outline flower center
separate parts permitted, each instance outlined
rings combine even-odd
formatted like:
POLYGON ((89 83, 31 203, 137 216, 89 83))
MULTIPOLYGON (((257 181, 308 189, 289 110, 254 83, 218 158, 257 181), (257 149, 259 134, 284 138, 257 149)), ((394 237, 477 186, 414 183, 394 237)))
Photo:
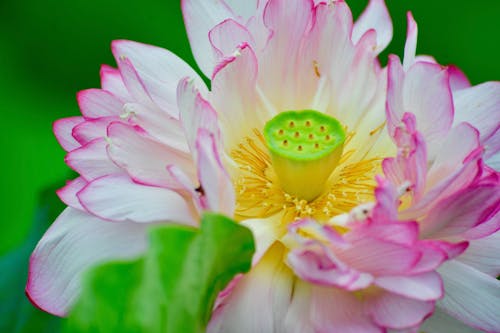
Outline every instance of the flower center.
POLYGON ((343 128, 339 121, 329 116, 313 110, 304 110, 300 111, 288 111, 280 113, 265 125, 263 134, 272 159, 272 164, 278 178, 281 188, 290 195, 295 196, 308 202, 314 200, 323 192, 329 176, 337 165, 341 157, 346 136, 343 128))
MULTIPOLYGON (((230 156, 234 162, 233 174, 236 194, 236 205, 235 218, 240 220, 278 216, 285 225, 298 218, 312 217, 319 221, 327 222, 334 216, 348 212, 360 204, 373 201, 373 192, 375 185, 374 176, 380 172, 382 158, 377 157, 358 159, 353 158, 356 154, 359 144, 353 145, 353 139, 357 133, 353 131, 343 130, 345 139, 342 143, 315 156, 318 161, 323 161, 327 164, 329 158, 333 159, 328 172, 322 171, 328 178, 315 189, 321 193, 314 199, 307 201, 299 190, 299 195, 292 194, 283 188, 283 176, 279 177, 280 167, 276 167, 277 162, 273 155, 265 137, 259 129, 253 129, 253 135, 244 137, 237 147, 230 152, 230 156), (337 161, 330 156, 341 149, 341 158, 337 161)), ((283 136, 286 128, 290 147, 294 147, 297 154, 308 151, 313 148, 316 143, 320 144, 326 141, 325 134, 317 140, 306 141, 309 145, 304 144, 300 151, 293 130, 283 127, 283 136)), ((316 176, 314 171, 324 167, 321 162, 317 162, 316 166, 305 170, 296 181, 308 184, 309 179, 316 176)), ((318 126, 309 130, 299 131, 299 136, 308 138, 310 134, 317 135, 318 126)), ((288 160, 285 154, 283 164, 295 165, 300 158, 288 160)), ((276 144, 283 144, 284 136, 281 140, 273 139, 276 144)), ((298 128, 299 122, 294 118, 294 129, 298 128)), ((319 124, 319 134, 323 133, 319 124)), ((307 124, 303 123, 304 127, 309 128, 307 124)), ((277 128, 279 136, 281 128, 277 128)))

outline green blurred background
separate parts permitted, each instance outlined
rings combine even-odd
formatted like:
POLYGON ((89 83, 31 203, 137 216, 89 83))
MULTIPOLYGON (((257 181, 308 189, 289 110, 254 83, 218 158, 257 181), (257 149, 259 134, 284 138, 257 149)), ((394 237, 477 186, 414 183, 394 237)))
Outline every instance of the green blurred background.
MULTIPOLYGON (((76 0, 72 1, 50 0, 0 0, 0 103, 2 114, 0 137, 2 153, 2 182, 0 188, 0 208, 3 214, 0 235, 0 257, 19 246, 27 237, 35 217, 35 209, 43 189, 62 185, 72 174, 63 161, 64 153, 55 140, 51 128, 53 120, 79 114, 75 98, 76 91, 99 86, 99 66, 104 63, 114 65, 109 45, 113 39, 129 39, 161 46, 169 49, 194 66, 181 16, 179 0, 143 0, 139 1, 111 0, 76 0)), ((387 0, 395 26, 394 38, 387 52, 382 54, 382 63, 389 52, 401 55, 406 31, 406 11, 411 10, 419 25, 418 53, 434 55, 441 64, 456 64, 464 70, 474 84, 500 78, 500 27, 498 20, 500 0, 479 0, 474 2, 462 0, 387 0)), ((356 17, 368 0, 348 1, 356 17)), ((25 258, 15 262, 15 266, 26 266, 25 258)))

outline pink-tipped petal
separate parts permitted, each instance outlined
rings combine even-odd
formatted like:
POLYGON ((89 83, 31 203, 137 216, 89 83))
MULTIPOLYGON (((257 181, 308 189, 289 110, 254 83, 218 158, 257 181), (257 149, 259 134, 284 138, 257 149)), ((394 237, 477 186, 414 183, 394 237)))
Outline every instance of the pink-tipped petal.
POLYGON ((128 222, 150 223, 157 222, 172 222, 184 224, 195 224, 193 213, 183 198, 176 192, 163 188, 141 185, 135 183, 125 176, 105 176, 91 182, 78 193, 78 197, 83 207, 89 212, 101 218, 113 221, 128 222))
POLYGON ((355 45, 368 30, 375 29, 377 36, 377 43, 375 51, 377 54, 383 51, 391 41, 393 34, 393 30, 392 21, 386 6, 384 0, 371 0, 364 11, 354 24, 352 34, 352 40, 355 45))
POLYGON ((137 103, 126 103, 124 106, 124 117, 127 116, 129 124, 137 125, 146 131, 151 137, 164 144, 179 151, 186 153, 189 153, 189 148, 187 144, 184 129, 179 119, 170 116, 158 108, 150 107, 137 103))
MULTIPOLYGON (((270 119, 269 115, 264 110, 257 107, 256 99, 257 97, 256 86, 257 70, 257 59, 253 50, 247 45, 243 45, 238 51, 236 55, 226 58, 220 63, 215 71, 212 83, 212 92, 213 94, 211 102, 218 114, 220 121, 221 131, 224 136, 224 141, 234 144, 242 137, 251 135, 253 128, 262 128, 264 123, 261 119, 270 119), (234 124, 240 124, 240 126, 234 126, 234 124)), ((235 147, 224 147, 230 149, 235 147)))
POLYGON ((182 0, 181 5, 187 32, 194 57, 198 65, 206 77, 211 77, 216 63, 215 56, 212 50, 208 36, 210 30, 218 24, 228 18, 234 18, 234 14, 226 4, 222 1, 209 2, 204 0, 182 0))
POLYGON ((132 223, 123 223, 117 224, 104 221, 88 214, 68 207, 52 225, 37 245, 31 257, 26 292, 32 302, 46 311, 59 316, 65 315, 76 300, 81 290, 81 279, 84 272, 91 267, 110 260, 129 259, 139 255, 147 247, 146 230, 147 225, 132 223))
POLYGON ((180 114, 180 119, 185 135, 185 139, 192 153, 196 153, 196 140, 199 128, 203 128, 215 135, 216 140, 219 141, 219 126, 216 112, 209 102, 203 98, 191 79, 185 78, 179 82, 177 89, 177 101, 180 114))
POLYGON ((91 141, 101 138, 105 138, 107 134, 107 127, 111 122, 122 121, 119 117, 113 116, 104 117, 92 119, 88 119, 74 127, 72 131, 73 136, 81 145, 85 145, 91 141))
POLYGON ((203 189, 205 199, 209 210, 222 213, 229 216, 234 216, 235 200, 235 194, 232 182, 221 161, 220 153, 218 150, 214 136, 206 130, 200 128, 196 142, 196 146, 198 158, 198 177, 203 189))
POLYGON ((452 124, 454 111, 453 107, 453 103, 449 81, 448 72, 439 65, 425 62, 419 62, 415 64, 405 73, 397 57, 391 56, 389 60, 389 72, 387 104, 387 117, 390 134, 393 135, 395 129, 399 126, 404 114, 409 111, 414 114, 416 118, 417 130, 422 134, 429 145, 437 143, 445 137, 452 124))
POLYGON ((81 205, 80 201, 78 200, 77 193, 87 185, 88 183, 83 177, 79 177, 75 179, 67 182, 67 184, 61 189, 57 190, 57 194, 64 203, 70 207, 80 210, 84 211, 85 210, 81 205))
POLYGON ((115 68, 111 67, 107 65, 102 65, 100 70, 101 84, 102 89, 110 92, 117 97, 124 101, 130 100, 131 98, 125 85, 119 70, 115 68))
POLYGON ((84 121, 84 117, 72 117, 60 119, 54 122, 53 126, 53 130, 57 140, 62 147, 65 151, 69 152, 80 147, 81 145, 72 135, 72 129, 76 126, 84 121))
POLYGON ((438 270, 443 279, 445 288, 445 297, 438 302, 438 307, 448 314, 473 327, 488 332, 500 332, 500 290, 500 281, 495 278, 481 272, 456 260, 452 260, 442 265, 438 270))
POLYGON ((110 143, 108 147, 108 152, 111 159, 122 168, 126 170, 135 181, 145 184, 155 186, 172 187, 173 183, 166 169, 167 166, 173 164, 182 168, 193 180, 196 179, 195 174, 194 165, 190 155, 184 152, 176 150, 155 140, 144 133, 139 128, 120 123, 112 123, 108 128, 108 134, 110 143))
POLYGON ((227 19, 222 22, 209 31, 209 36, 213 49, 217 56, 217 63, 225 57, 230 56, 234 53, 238 46, 247 43, 254 48, 256 44, 251 34, 245 26, 232 19, 227 19))
POLYGON ((82 147, 72 151, 66 156, 65 161, 71 168, 79 173, 85 180, 89 181, 105 175, 123 173, 121 169, 110 160, 106 151, 107 143, 104 138, 98 138, 91 141, 82 147))
POLYGON ((416 60, 417 39, 418 37, 418 28, 416 23, 411 12, 407 12, 407 32, 406 41, 405 45, 404 52, 403 66, 406 72, 415 62, 416 60))
MULTIPOLYGON (((453 92, 455 92, 462 89, 469 88, 471 85, 470 81, 462 70, 456 66, 452 65, 450 65, 449 67, 448 65, 448 70, 450 78, 450 85, 453 92)), ((458 112, 458 110, 455 111, 458 112)))
POLYGON ((88 89, 79 92, 77 96, 78 103, 81 111, 84 116, 91 119, 113 116, 119 116, 122 112, 123 102, 109 91, 97 89, 88 89))

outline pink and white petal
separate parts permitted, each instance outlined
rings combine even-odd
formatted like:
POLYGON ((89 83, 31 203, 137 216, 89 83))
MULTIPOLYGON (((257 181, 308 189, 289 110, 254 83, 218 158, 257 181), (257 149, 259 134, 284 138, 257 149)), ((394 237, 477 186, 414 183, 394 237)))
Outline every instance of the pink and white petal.
POLYGON ((422 237, 435 239, 459 235, 463 233, 475 226, 486 221, 488 216, 496 214, 500 209, 500 192, 498 186, 490 185, 480 185, 466 188, 460 191, 438 203, 420 223, 422 237))
POLYGON ((416 219, 427 214, 439 201, 467 187, 476 180, 481 173, 483 168, 480 159, 482 151, 479 149, 469 155, 464 162, 457 170, 451 170, 449 175, 444 175, 445 178, 440 180, 438 184, 432 184, 421 200, 414 204, 409 208, 400 212, 399 218, 403 220, 409 220, 416 219))
MULTIPOLYGON (((469 88, 471 85, 469 80, 463 71, 456 66, 452 65, 448 65, 448 70, 450 77, 450 85, 453 92, 454 93, 459 90, 467 88, 469 88)), ((458 110, 455 111, 458 112, 458 110)))
POLYGON ((458 170, 465 164, 468 156, 480 147, 479 136, 478 131, 467 123, 461 123, 453 128, 444 139, 435 151, 437 152, 436 156, 428 172, 427 181, 427 188, 432 188, 458 170))
POLYGON ((450 316, 437 308, 434 312, 432 316, 425 321, 421 327, 420 331, 428 333, 443 333, 447 332, 460 333, 481 333, 481 331, 476 330, 468 326, 456 319, 450 316))
POLYGON ((147 245, 146 229, 147 225, 132 223, 123 223, 117 224, 104 221, 86 213, 72 208, 66 208, 41 239, 31 256, 26 293, 32 302, 44 310, 59 316, 64 316, 76 300, 81 290, 81 284, 82 274, 91 267, 110 260, 127 259, 134 258, 144 251, 147 245))
POLYGON ((418 28, 416 23, 411 12, 407 12, 407 33, 405 46, 404 50, 403 67, 406 72, 416 61, 416 53, 418 33, 418 28))
POLYGON ((384 0, 370 0, 368 5, 361 15, 356 21, 353 27, 352 38, 353 43, 356 44, 367 31, 373 29, 376 31, 377 37, 377 43, 375 51, 377 54, 384 50, 391 41, 393 34, 393 30, 392 21, 386 6, 384 0))
MULTIPOLYGON (((314 2, 310 0, 270 0, 266 5, 263 16, 264 25, 269 29, 271 35, 262 53, 259 53, 259 72, 267 74, 259 76, 259 87, 276 110, 287 110, 304 108, 307 106, 295 102, 301 98, 302 91, 298 91, 300 67, 297 63, 301 57, 300 53, 302 42, 311 28, 314 15, 314 2)), ((313 71, 312 62, 309 68, 313 71)))
POLYGON ((91 141, 84 146, 70 152, 65 158, 66 164, 81 175, 86 181, 90 181, 99 177, 106 175, 123 173, 123 171, 115 164, 110 160, 106 151, 106 148, 108 144, 104 138, 98 138, 91 141))
POLYGON ((404 113, 409 111, 415 115, 417 122, 417 130, 422 133, 429 146, 445 137, 452 124, 454 111, 451 90, 449 84, 449 79, 448 72, 439 65, 425 62, 419 62, 410 67, 408 72, 404 73, 398 58, 392 55, 389 59, 389 75, 387 105, 389 129, 391 136, 399 125, 404 113))
POLYGON ((390 292, 413 299, 423 301, 432 301, 442 297, 444 291, 442 281, 439 275, 435 271, 423 273, 417 275, 401 276, 387 276, 376 278, 374 284, 390 292))
POLYGON ((79 177, 73 180, 68 181, 64 187, 56 191, 58 195, 62 202, 64 202, 68 206, 80 210, 84 211, 85 210, 78 199, 77 194, 80 190, 84 188, 88 183, 83 177, 79 177))
POLYGON ((189 148, 186 142, 185 134, 181 122, 177 119, 170 116, 158 108, 150 107, 137 103, 126 103, 124 106, 124 113, 128 118, 128 122, 131 124, 137 125, 158 141, 168 146, 185 153, 189 153, 189 148))
POLYGON ((213 313, 207 329, 207 333, 251 333, 274 332, 284 332, 281 327, 293 295, 293 288, 294 278, 293 274, 283 263, 282 258, 284 254, 283 247, 276 243, 252 269, 239 280, 230 293, 216 309, 213 313))
POLYGON ((371 216, 374 221, 397 221, 397 213, 399 202, 398 193, 394 184, 386 180, 379 176, 376 176, 377 186, 374 192, 376 199, 376 204, 372 212, 372 216, 371 216))
POLYGON ((238 46, 247 43, 254 49, 256 44, 251 34, 245 26, 232 19, 227 19, 222 22, 209 31, 209 38, 216 56, 217 62, 219 62, 225 57, 230 56, 234 53, 238 46))
POLYGON ((226 19, 230 18, 234 18, 234 14, 224 1, 207 2, 206 0, 181 0, 181 7, 192 52, 197 63, 201 70, 208 78, 212 77, 213 71, 216 64, 216 60, 212 50, 208 36, 211 29, 226 19))
POLYGON ((126 176, 105 176, 91 182, 78 193, 78 198, 85 209, 92 214, 106 220, 124 222, 134 222, 143 223, 164 222, 168 221, 183 224, 196 225, 193 213, 184 199, 184 198, 174 191, 162 188, 142 185, 135 183, 126 176))
POLYGON ((456 260, 446 262, 437 270, 442 276, 445 288, 445 296, 442 300, 438 301, 437 306, 443 311, 470 326, 488 332, 500 332, 500 318, 498 315, 500 312, 500 281, 467 265, 456 260))
POLYGON ((484 238, 478 239, 470 242, 470 244, 464 254, 457 258, 457 260, 482 272, 495 278, 500 275, 500 232, 496 232, 484 238))
POLYGON ((158 107, 154 103, 151 97, 148 92, 144 83, 139 75, 137 71, 129 59, 125 57, 121 57, 116 59, 123 81, 132 100, 134 101, 150 107, 158 107))
POLYGON ((487 82, 482 84, 458 91, 454 91, 455 116, 454 123, 458 124, 462 122, 468 122, 480 131, 480 138, 482 143, 489 139, 500 127, 500 82, 487 82))
POLYGON ((185 135, 185 140, 191 151, 191 152, 196 153, 196 139, 200 128, 206 129, 211 133, 215 135, 216 141, 219 141, 219 137, 220 135, 218 126, 217 113, 207 100, 203 98, 191 79, 185 78, 179 82, 177 89, 177 101, 180 114, 180 119, 185 135))
POLYGON ((81 147, 81 144, 72 136, 72 132, 73 128, 84 121, 84 117, 75 117, 63 118, 58 120, 54 122, 53 127, 53 131, 55 135, 57 140, 64 150, 68 152, 81 147))
POLYGON ((88 119, 74 127, 72 131, 73 136, 82 146, 96 139, 101 138, 105 138, 107 134, 107 126, 112 122, 118 122, 122 121, 120 117, 112 116, 105 117, 91 119, 88 119))
POLYGON ((383 292, 367 300, 367 306, 373 317, 373 320, 379 325, 387 328, 398 329, 411 328, 423 322, 427 317, 431 315, 435 306, 435 301, 422 301, 402 296, 387 292, 383 292))
POLYGON ((124 83, 120 72, 118 69, 111 67, 107 65, 102 65, 100 71, 101 85, 102 89, 110 92, 117 97, 123 101, 127 101, 131 100, 131 98, 126 87, 124 83))
POLYGON ((354 333, 364 332, 369 333, 381 333, 386 331, 383 328, 377 325, 372 321, 363 304, 354 294, 337 288, 333 288, 314 286, 311 293, 311 304, 306 315, 310 316, 312 324, 316 332, 331 332, 354 333))
POLYGON ((154 186, 172 187, 174 183, 167 171, 166 167, 173 164, 178 166, 188 174, 194 183, 196 179, 195 168, 190 155, 184 152, 176 150, 159 142, 148 136, 139 128, 120 123, 113 123, 108 126, 108 135, 110 143, 108 147, 108 153, 111 159, 118 165, 127 171, 132 178, 137 182, 154 186))
POLYGON ((92 119, 113 116, 119 116, 122 112, 123 102, 109 91, 98 89, 89 89, 78 92, 77 99, 81 112, 84 117, 92 119))
POLYGON ((257 59, 253 50, 247 45, 242 45, 237 55, 227 58, 221 63, 218 66, 214 73, 212 84, 212 105, 217 112, 220 120, 221 131, 225 144, 225 149, 229 151, 234 148, 238 144, 242 137, 254 135, 252 131, 255 128, 262 128, 267 120, 272 118, 265 108, 259 108, 256 102, 257 96, 256 88, 257 66, 257 59), (238 127, 233 125, 238 123, 238 127))
POLYGON ((354 268, 360 271, 369 273, 376 276, 398 274, 403 274, 412 269, 419 260, 421 255, 416 249, 398 244, 389 241, 376 239, 362 234, 356 235, 352 235, 352 233, 347 233, 345 236, 346 241, 352 243, 352 246, 345 249, 337 249, 335 253, 341 261, 354 268))
POLYGON ((218 212, 230 216, 234 216, 235 203, 236 199, 232 182, 221 161, 221 157, 216 144, 217 144, 213 134, 203 129, 199 129, 196 144, 198 159, 198 177, 202 187, 208 210, 218 212))
POLYGON ((200 89, 204 87, 206 93, 206 87, 204 83, 192 68, 180 58, 168 51, 158 47, 130 41, 122 40, 118 40, 112 42, 112 47, 113 53, 118 62, 124 58, 128 60, 135 70, 150 98, 164 111, 174 118, 178 118, 178 114, 176 98, 177 94, 176 91, 179 80, 185 77, 190 77, 195 80, 200 89))

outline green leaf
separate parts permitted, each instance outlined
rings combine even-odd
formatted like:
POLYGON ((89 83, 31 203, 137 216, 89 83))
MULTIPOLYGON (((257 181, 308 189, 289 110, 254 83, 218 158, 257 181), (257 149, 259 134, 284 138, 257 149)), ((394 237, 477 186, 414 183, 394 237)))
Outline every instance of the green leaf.
POLYGON ((150 246, 144 256, 135 261, 109 263, 93 269, 86 276, 82 295, 71 313, 66 326, 66 332, 77 333, 91 332, 152 333, 194 333, 203 332, 209 319, 217 295, 231 280, 237 274, 250 270, 254 246, 251 231, 223 216, 210 213, 203 216, 200 229, 171 225, 152 229, 150 233, 150 246))

